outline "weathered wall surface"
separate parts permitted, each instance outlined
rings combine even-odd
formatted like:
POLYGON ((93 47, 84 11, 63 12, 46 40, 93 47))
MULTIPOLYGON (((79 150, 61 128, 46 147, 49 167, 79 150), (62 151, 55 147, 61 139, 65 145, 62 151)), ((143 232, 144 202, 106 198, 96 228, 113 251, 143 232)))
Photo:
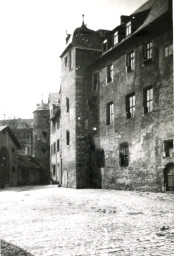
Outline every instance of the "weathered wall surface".
MULTIPOLYGON (((7 171, 9 176, 9 184, 6 185, 13 186, 17 186, 18 180, 18 175, 17 156, 17 149, 16 145, 11 138, 11 137, 7 131, 2 131, 0 134, 0 154, 2 151, 4 147, 8 151, 7 155, 9 155, 4 157, 6 158, 5 160, 3 155, 2 157, 3 157, 1 164, 0 162, 0 173, 1 183, 3 178, 2 176, 4 175, 3 172, 3 164, 7 164, 5 165, 9 168, 4 171, 7 171), (3 161, 4 159, 5 161, 5 162, 3 161)), ((1 162, 1 158, 0 160, 1 162)))
POLYGON ((97 66, 95 70, 99 70, 100 86, 98 98, 99 104, 99 113, 98 132, 95 144, 96 148, 103 148, 105 157, 105 167, 100 169, 102 178, 102 188, 126 189, 159 190, 164 190, 164 178, 163 171, 166 164, 174 161, 173 157, 164 158, 163 155, 164 150, 163 145, 164 140, 174 139, 173 106, 173 81, 172 77, 173 71, 173 60, 172 56, 165 58, 164 53, 164 46, 172 42, 172 32, 165 32, 160 35, 156 35, 148 37, 142 36, 130 44, 124 47, 118 52, 109 56, 102 64, 97 66), (154 93, 153 111, 144 115, 143 102, 143 89, 152 85, 154 93), (136 100, 135 107, 135 117, 127 119, 125 103, 125 96, 135 91, 136 100), (120 167, 119 160, 119 144, 125 142, 129 144, 129 167, 120 167), (144 64, 142 59, 143 53, 143 43, 149 39, 153 41, 153 60, 148 64, 144 64), (106 103, 114 101, 114 124, 106 126, 106 103), (126 53, 135 49, 135 69, 130 72, 126 71, 126 53), (106 66, 112 62, 114 66, 114 77, 113 82, 106 84, 106 66))

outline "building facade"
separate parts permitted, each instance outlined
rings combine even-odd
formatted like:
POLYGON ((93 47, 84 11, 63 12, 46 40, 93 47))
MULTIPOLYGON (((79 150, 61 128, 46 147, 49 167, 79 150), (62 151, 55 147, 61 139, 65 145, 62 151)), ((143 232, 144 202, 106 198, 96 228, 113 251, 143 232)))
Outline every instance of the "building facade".
POLYGON ((101 188, 162 191, 174 191, 174 160, 173 141, 174 137, 173 94, 173 43, 172 0, 149 0, 129 16, 121 15, 120 24, 111 31, 101 30, 95 31, 88 29, 83 22, 81 27, 76 29, 72 35, 67 35, 66 47, 61 56, 61 71, 60 110, 59 145, 61 169, 60 183, 64 186, 76 188, 94 187, 101 188))
POLYGON ((6 186, 17 186, 18 182, 18 156, 17 151, 21 148, 19 143, 9 126, 0 126, 0 188, 2 188, 6 186))

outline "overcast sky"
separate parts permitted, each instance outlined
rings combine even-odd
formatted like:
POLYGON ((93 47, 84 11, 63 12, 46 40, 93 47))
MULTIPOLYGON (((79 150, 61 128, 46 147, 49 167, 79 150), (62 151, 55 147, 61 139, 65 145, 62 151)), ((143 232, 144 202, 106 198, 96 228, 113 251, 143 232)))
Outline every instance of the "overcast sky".
POLYGON ((120 24, 120 15, 129 15, 148 0, 0 0, 0 89, 0 119, 8 118, 32 118, 37 103, 40 103, 43 95, 44 101, 48 102, 48 96, 50 92, 58 92, 60 83, 60 59, 59 57, 65 46, 66 29, 71 34, 76 27, 81 26, 83 13, 85 16, 85 24, 87 24, 88 28, 96 30, 101 29, 108 29, 110 30, 120 24))

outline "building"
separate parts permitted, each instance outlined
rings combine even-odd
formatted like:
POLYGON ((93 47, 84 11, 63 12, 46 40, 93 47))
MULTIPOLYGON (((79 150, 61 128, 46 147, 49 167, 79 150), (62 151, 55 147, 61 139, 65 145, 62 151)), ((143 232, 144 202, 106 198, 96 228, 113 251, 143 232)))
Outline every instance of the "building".
POLYGON ((49 112, 50 110, 49 116, 50 114, 50 177, 52 182, 55 183, 59 183, 61 180, 61 164, 60 145, 60 99, 60 94, 58 93, 51 93, 50 92, 48 101, 49 107, 49 112))
POLYGON ((65 49, 61 55, 61 77, 60 100, 60 125, 58 131, 60 137, 59 146, 61 166, 61 172, 60 183, 64 186, 75 188, 96 187, 119 189, 163 191, 174 191, 174 160, 173 141, 174 137, 173 94, 173 37, 172 0, 149 0, 129 16, 121 15, 120 24, 111 31, 102 30, 94 31, 87 28, 83 21, 82 26, 76 29, 72 35, 67 35, 65 49))
POLYGON ((11 129, 14 134, 18 140, 21 146, 21 149, 18 151, 22 154, 29 155, 27 156, 32 156, 33 152, 33 119, 20 119, 22 118, 15 119, 16 118, 12 119, 2 120, 0 122, 1 125, 8 125, 11 129))
POLYGON ((20 145, 17 139, 13 133, 9 126, 0 126, 0 188, 2 188, 6 186, 17 186, 18 182, 18 166, 17 162, 18 158, 17 152, 20 148, 20 145))
POLYGON ((45 104, 42 99, 41 104, 37 104, 37 109, 32 113, 34 113, 33 126, 33 157, 35 157, 36 161, 40 163, 41 166, 44 171, 43 171, 41 179, 41 183, 48 184, 50 181, 50 137, 49 118, 50 120, 49 113, 49 109, 48 104, 45 104))

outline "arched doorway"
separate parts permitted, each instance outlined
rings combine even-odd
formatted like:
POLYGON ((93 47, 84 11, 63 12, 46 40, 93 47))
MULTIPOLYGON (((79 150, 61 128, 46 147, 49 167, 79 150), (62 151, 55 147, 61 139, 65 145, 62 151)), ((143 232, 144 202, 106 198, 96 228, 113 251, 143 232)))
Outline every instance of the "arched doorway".
POLYGON ((166 191, 174 191, 174 163, 170 163, 168 164, 167 164, 165 169, 164 172, 164 179, 165 183, 166 191))
POLYGON ((0 187, 2 188, 7 185, 9 184, 10 174, 9 159, 9 155, 8 151, 6 147, 2 147, 0 151, 0 187))

